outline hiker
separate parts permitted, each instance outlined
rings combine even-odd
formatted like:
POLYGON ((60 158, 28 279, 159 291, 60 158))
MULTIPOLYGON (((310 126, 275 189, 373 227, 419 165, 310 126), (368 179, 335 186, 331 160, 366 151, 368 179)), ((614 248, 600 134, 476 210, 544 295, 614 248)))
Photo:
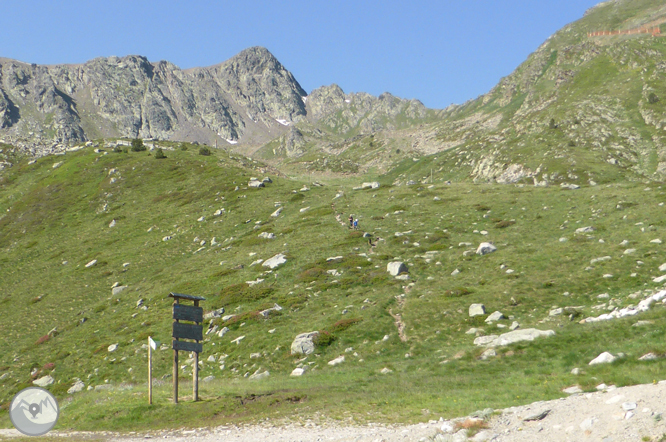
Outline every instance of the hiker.
POLYGON ((376 246, 376 242, 374 245, 372 242, 372 237, 370 237, 369 236, 368 241, 369 246, 374 247, 376 246))
POLYGON ((354 220, 353 216, 350 213, 349 218, 349 228, 353 228, 354 220))
POLYGON ((355 219, 353 223, 353 226, 354 230, 358 230, 358 219, 355 219))

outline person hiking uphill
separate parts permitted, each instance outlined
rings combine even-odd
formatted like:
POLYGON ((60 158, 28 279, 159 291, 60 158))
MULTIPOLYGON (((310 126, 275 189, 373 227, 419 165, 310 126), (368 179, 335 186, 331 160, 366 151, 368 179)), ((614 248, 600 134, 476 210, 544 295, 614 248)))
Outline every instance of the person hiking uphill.
POLYGON ((353 228, 354 230, 358 230, 358 219, 355 219, 353 222, 353 228))
POLYGON ((349 228, 353 228, 354 219, 352 215, 350 213, 349 218, 349 228))

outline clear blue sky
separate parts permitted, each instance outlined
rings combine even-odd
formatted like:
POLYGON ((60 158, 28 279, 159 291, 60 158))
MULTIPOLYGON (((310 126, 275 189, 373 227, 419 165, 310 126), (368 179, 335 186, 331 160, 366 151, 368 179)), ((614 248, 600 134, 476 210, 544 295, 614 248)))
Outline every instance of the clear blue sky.
POLYGON ((488 91, 504 76, 508 75, 552 34, 565 25, 582 17, 585 11, 599 0, 410 0, 343 1, 327 0, 258 1, 96 0, 0 0, 0 56, 38 64, 80 63, 102 56, 144 55, 151 61, 168 60, 183 68, 218 64, 250 46, 265 46, 290 71, 308 93, 319 86, 337 83, 346 92, 367 92, 377 96, 386 91, 404 98, 417 98, 430 108, 443 108, 452 103, 462 103, 488 91))

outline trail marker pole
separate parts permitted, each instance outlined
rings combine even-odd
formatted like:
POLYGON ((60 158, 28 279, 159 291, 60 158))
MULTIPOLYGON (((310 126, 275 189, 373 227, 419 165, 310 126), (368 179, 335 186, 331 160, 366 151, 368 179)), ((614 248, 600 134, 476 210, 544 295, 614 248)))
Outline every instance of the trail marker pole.
POLYGON ((149 335, 148 340, 148 387, 149 405, 152 405, 152 351, 157 349, 160 343, 153 340, 149 335))

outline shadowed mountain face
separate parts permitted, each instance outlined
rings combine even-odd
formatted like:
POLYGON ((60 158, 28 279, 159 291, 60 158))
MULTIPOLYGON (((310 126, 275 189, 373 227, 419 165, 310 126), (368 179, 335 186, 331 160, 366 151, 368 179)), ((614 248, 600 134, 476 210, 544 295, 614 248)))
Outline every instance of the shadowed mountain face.
POLYGON ((249 142, 272 138, 271 131, 284 125, 276 121, 297 122, 305 116, 303 98, 306 94, 290 73, 265 48, 249 48, 224 63, 215 66, 184 71, 169 62, 150 63, 145 57, 137 56, 98 58, 81 65, 38 66, 0 58, 0 133, 7 138, 20 138, 36 142, 52 141, 70 143, 105 137, 138 137, 198 141, 212 143, 216 138, 234 143, 240 140, 249 142))

